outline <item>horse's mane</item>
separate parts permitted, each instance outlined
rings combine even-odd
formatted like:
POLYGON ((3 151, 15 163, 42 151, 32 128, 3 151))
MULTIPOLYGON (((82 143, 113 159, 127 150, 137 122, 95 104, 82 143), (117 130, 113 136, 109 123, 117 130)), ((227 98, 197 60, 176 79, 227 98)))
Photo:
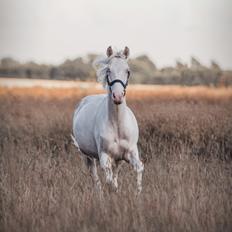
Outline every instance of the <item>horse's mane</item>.
POLYGON ((105 56, 98 56, 93 63, 93 65, 96 71, 97 75, 97 81, 101 83, 102 83, 103 87, 106 87, 106 78, 107 72, 109 65, 110 60, 115 57, 119 58, 123 58, 126 59, 125 54, 124 56, 123 51, 119 51, 114 53, 109 57, 105 56))

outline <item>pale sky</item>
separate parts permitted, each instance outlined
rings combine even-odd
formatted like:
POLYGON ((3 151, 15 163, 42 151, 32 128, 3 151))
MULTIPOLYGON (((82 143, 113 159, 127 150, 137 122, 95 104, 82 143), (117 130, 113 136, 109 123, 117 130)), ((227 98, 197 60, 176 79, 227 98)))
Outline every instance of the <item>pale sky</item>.
POLYGON ((127 45, 130 49, 132 57, 145 53, 160 67, 167 65, 174 65, 177 59, 188 63, 191 56, 195 56, 204 64, 208 65, 211 59, 216 60, 223 68, 232 68, 232 0, 94 0, 0 0, 0 57, 9 56, 24 61, 34 60, 38 62, 53 63, 59 63, 68 58, 75 58, 90 53, 104 53, 109 44, 120 49, 127 45))

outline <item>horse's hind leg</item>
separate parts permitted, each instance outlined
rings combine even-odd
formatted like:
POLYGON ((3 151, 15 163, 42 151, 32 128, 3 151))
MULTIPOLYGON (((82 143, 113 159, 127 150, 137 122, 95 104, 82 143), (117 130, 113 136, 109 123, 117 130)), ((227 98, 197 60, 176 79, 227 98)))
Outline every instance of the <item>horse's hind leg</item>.
POLYGON ((91 159, 88 157, 87 156, 85 161, 87 166, 90 171, 94 184, 94 185, 97 189, 97 190, 101 192, 101 183, 97 172, 96 159, 91 159))
POLYGON ((117 191, 118 187, 118 175, 121 167, 123 163, 124 162, 119 162, 119 161, 114 165, 116 165, 113 169, 113 185, 116 191, 117 191))

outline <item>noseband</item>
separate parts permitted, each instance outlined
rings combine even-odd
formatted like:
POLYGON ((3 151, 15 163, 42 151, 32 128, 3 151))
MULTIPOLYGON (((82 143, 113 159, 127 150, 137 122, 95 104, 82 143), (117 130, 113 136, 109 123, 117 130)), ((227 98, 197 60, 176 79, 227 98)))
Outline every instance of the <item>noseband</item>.
POLYGON ((108 86, 109 86, 110 92, 112 92, 111 86, 112 87, 115 83, 119 83, 123 86, 124 90, 124 97, 126 93, 126 89, 127 87, 130 74, 129 70, 128 73, 128 74, 126 83, 123 83, 123 81, 119 79, 116 79, 110 82, 109 77, 109 73, 107 73, 106 78, 108 86))

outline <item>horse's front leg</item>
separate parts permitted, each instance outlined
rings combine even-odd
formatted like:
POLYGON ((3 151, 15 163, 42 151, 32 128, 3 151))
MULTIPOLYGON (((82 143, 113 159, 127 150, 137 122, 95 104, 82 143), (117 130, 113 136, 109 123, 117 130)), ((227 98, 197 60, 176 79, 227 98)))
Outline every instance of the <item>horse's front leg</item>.
POLYGON ((139 155, 137 145, 133 150, 128 153, 126 158, 133 167, 134 169, 137 173, 137 184, 138 194, 140 194, 142 190, 142 177, 144 169, 144 166, 139 157, 139 155))
POLYGON ((104 170, 106 178, 106 181, 107 183, 112 185, 113 183, 113 179, 112 162, 112 158, 104 152, 101 152, 100 155, 99 160, 100 158, 100 165, 103 170, 104 170))

